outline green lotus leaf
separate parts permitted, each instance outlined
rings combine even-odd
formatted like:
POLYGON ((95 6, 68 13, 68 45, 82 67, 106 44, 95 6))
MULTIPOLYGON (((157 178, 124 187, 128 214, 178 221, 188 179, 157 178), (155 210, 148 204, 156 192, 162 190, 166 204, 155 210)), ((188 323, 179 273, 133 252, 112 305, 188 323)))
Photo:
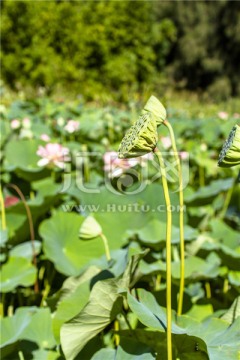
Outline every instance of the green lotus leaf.
POLYGON ((13 290, 18 286, 30 286, 34 284, 36 277, 36 269, 29 260, 21 257, 10 257, 7 263, 2 266, 2 270, 0 272, 0 277, 1 281, 0 286, 0 292, 9 292, 13 290))
POLYGON ((81 226, 85 218, 75 213, 70 213, 58 212, 52 217, 43 222, 40 227, 40 233, 43 239, 43 247, 46 257, 54 263, 57 270, 63 274, 75 276, 79 274, 83 266, 87 264, 89 261, 104 255, 104 247, 100 239, 96 238, 89 242, 84 241, 79 239, 78 235, 80 226, 81 226))
POLYGON ((34 254, 37 255, 40 253, 42 244, 41 243, 40 241, 34 240, 35 241, 31 241, 25 242, 15 246, 14 248, 10 250, 10 256, 15 257, 20 257, 30 260, 34 259, 33 258, 33 246, 34 248, 34 254))

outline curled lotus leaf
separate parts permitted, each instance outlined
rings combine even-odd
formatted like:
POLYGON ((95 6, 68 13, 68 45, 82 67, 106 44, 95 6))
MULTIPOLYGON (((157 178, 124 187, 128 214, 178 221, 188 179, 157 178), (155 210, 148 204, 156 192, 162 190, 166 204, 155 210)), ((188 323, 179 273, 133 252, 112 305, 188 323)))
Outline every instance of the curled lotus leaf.
POLYGON ((160 125, 166 120, 166 114, 167 116, 166 110, 162 104, 156 97, 152 95, 147 102, 144 107, 142 114, 144 114, 148 112, 150 112, 154 118, 158 127, 160 125))

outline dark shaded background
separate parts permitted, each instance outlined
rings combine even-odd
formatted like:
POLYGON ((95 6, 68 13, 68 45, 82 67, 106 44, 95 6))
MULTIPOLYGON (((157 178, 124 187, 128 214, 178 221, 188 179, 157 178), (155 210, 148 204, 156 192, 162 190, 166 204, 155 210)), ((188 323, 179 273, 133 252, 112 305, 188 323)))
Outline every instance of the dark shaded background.
POLYGON ((2 75, 5 85, 15 90, 38 91, 40 87, 49 94, 59 91, 81 94, 88 99, 95 99, 104 94, 112 96, 116 100, 126 99, 130 94, 142 92, 146 89, 153 91, 157 89, 161 91, 171 88, 177 90, 186 89, 217 100, 224 100, 240 94, 240 69, 239 65, 240 53, 240 1, 169 1, 165 2, 155 1, 6 1, 2 2, 2 47, 1 51, 2 75))

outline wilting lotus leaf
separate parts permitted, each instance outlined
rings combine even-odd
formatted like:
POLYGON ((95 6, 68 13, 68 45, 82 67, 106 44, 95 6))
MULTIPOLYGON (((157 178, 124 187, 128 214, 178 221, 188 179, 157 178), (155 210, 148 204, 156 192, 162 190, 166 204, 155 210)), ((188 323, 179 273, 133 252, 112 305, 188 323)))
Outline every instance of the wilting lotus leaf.
POLYGON ((155 96, 151 96, 144 107, 144 111, 143 109, 142 113, 143 114, 147 112, 150 112, 153 116, 157 124, 157 125, 161 125, 166 118, 166 110, 162 104, 155 96))

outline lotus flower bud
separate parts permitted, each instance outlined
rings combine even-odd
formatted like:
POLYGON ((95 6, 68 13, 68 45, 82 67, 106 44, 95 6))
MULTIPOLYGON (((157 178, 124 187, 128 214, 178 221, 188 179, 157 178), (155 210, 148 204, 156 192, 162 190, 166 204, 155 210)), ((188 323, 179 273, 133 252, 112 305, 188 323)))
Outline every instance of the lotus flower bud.
POLYGON ((80 228, 79 233, 79 237, 82 239, 86 240, 90 240, 97 237, 102 234, 102 229, 98 222, 96 221, 94 217, 90 215, 84 220, 80 228))

